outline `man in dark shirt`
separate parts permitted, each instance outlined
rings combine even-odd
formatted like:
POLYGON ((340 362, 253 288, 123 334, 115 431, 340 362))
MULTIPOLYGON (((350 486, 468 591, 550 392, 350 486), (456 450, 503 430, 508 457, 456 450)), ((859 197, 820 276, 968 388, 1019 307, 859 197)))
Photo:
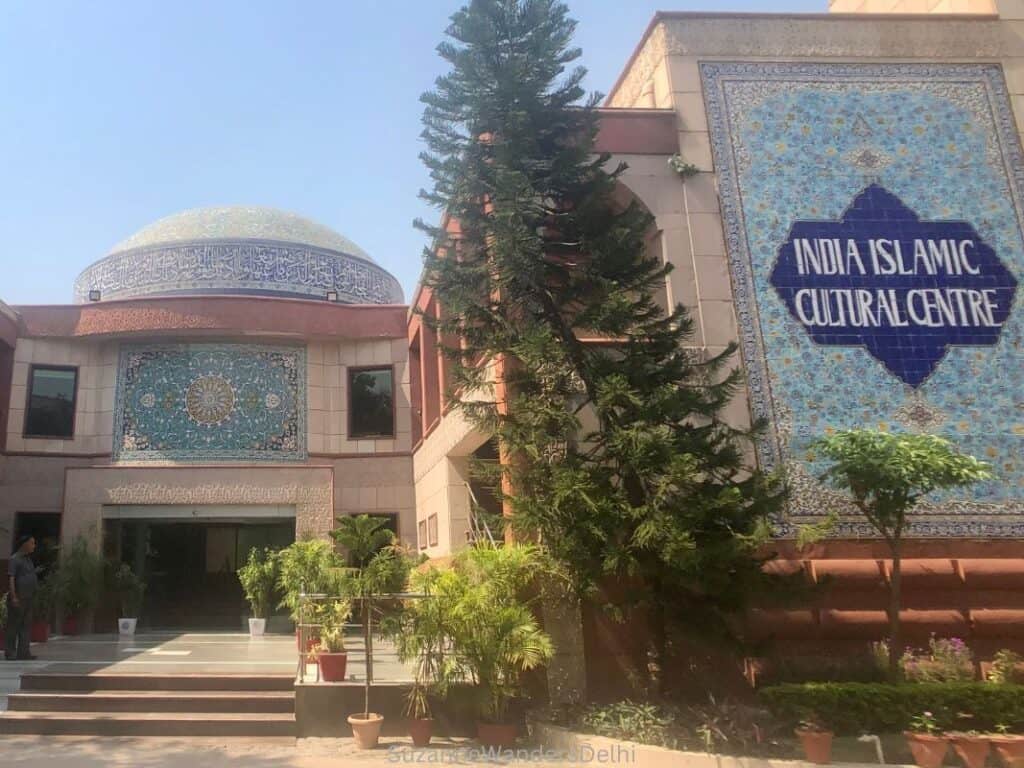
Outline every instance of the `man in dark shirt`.
POLYGON ((36 545, 34 536, 22 536, 18 542, 18 546, 8 563, 8 618, 5 630, 6 640, 5 659, 10 660, 28 660, 36 658, 30 654, 30 631, 32 616, 32 603, 38 584, 36 569, 31 557, 36 545))

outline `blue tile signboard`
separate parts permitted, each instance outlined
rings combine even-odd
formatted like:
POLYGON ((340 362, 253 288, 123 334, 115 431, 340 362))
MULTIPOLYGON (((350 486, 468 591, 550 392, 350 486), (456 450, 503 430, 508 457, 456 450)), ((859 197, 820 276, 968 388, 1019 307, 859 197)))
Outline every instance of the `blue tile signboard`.
MULTIPOLYGON (((792 491, 788 518, 779 522, 780 534, 791 534, 793 522, 812 520, 843 504, 841 497, 818 483, 821 464, 808 447, 815 438, 834 431, 862 426, 940 434, 993 465, 997 479, 967 491, 935 495, 922 504, 911 533, 928 536, 1024 536, 1024 322, 1016 289, 1024 268, 1021 206, 1024 162, 1000 67, 991 65, 838 64, 706 62, 701 69, 752 409, 772 425, 757 447, 764 467, 785 467, 792 491)), ((868 525, 844 514, 839 535, 871 535, 868 525)))
POLYGON ((952 345, 995 345, 1014 301, 1016 280, 968 222, 923 222, 893 194, 873 182, 857 196, 838 222, 798 221, 780 250, 769 281, 796 320, 803 325, 816 343, 824 345, 862 346, 905 384, 917 389, 927 378, 952 345))
POLYGON ((233 344, 123 345, 120 356, 115 407, 114 460, 164 460, 187 461, 221 460, 264 461, 301 460, 306 458, 306 404, 305 381, 306 356, 304 348, 233 344))

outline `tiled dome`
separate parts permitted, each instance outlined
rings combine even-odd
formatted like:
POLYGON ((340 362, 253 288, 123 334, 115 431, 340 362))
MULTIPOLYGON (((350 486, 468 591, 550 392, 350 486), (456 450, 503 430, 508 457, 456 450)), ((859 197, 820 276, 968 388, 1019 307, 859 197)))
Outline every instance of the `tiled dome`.
POLYGON ((395 278, 376 264, 361 248, 333 230, 299 215, 270 208, 237 206, 192 209, 158 220, 116 245, 107 256, 81 272, 75 284, 76 302, 88 301, 89 291, 98 290, 102 300, 123 299, 157 295, 234 294, 273 295, 323 299, 333 291, 343 303, 402 304, 402 292, 395 278))

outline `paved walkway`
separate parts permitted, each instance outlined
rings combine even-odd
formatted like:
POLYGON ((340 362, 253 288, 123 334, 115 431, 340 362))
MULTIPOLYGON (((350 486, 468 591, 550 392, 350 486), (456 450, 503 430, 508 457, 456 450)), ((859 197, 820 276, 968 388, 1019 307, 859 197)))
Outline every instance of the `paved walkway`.
MULTIPOLYGON (((39 659, 31 662, 0 661, 0 710, 5 709, 7 695, 18 688, 21 673, 32 671, 62 672, 80 674, 99 672, 110 674, 295 674, 297 667, 296 641, 293 635, 270 635, 260 638, 251 638, 245 633, 143 633, 126 639, 116 635, 56 636, 44 644, 32 644, 32 651, 39 659)), ((398 661, 392 646, 377 639, 374 646, 374 679, 380 681, 411 681, 409 670, 398 661)), ((365 660, 361 638, 346 637, 349 679, 364 680, 365 660)), ((309 671, 314 680, 316 669, 314 665, 309 671)))
MULTIPOLYGON (((425 764, 435 766, 454 765, 458 766, 513 765, 535 768, 572 768, 579 763, 562 761, 546 762, 525 754, 519 759, 481 759, 470 742, 452 742, 421 750, 411 748, 407 739, 383 739, 380 747, 372 751, 357 750, 349 739, 305 739, 297 741, 286 739, 179 739, 84 737, 40 737, 13 736, 0 739, 0 764, 6 768, 45 768, 66 766, 76 768, 335 768, 425 764)), ((619 768, 644 768, 623 763, 619 768)))

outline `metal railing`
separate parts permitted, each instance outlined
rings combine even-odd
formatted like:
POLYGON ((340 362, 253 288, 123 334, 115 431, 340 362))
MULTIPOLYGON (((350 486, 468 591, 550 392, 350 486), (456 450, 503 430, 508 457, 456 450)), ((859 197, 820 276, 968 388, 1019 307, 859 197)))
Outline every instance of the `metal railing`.
POLYGON ((497 543, 485 519, 478 512, 483 509, 469 483, 465 483, 470 500, 469 523, 469 529, 467 533, 467 539, 469 543, 474 545, 485 544, 495 547, 497 543))
MULTIPOLYGON (((317 620, 318 608, 330 602, 349 602, 352 606, 349 620, 342 624, 346 653, 350 653, 349 638, 353 641, 356 651, 362 645, 365 668, 362 676, 348 673, 357 665, 350 665, 346 673, 346 681, 375 682, 374 665, 375 641, 383 641, 386 648, 390 642, 383 637, 381 630, 385 627, 388 618, 397 616, 403 602, 408 600, 429 599, 429 595, 413 593, 392 593, 368 598, 321 594, 300 594, 296 625, 296 633, 298 657, 297 677, 300 683, 306 682, 307 675, 312 674, 309 665, 315 667, 315 682, 321 682, 320 666, 316 663, 317 648, 324 625, 317 620)), ((408 677, 389 676, 389 680, 412 680, 411 671, 408 677)))

